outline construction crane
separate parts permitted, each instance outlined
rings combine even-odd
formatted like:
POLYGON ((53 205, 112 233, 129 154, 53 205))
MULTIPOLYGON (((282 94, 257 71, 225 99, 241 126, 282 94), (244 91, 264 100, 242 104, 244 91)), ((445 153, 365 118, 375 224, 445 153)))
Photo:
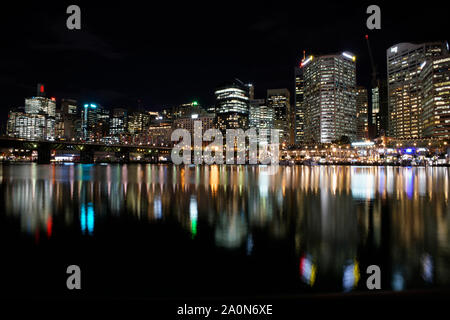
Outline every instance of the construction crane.
POLYGON ((366 33, 365 37, 368 49, 370 59, 372 70, 372 88, 374 88, 378 87, 378 83, 377 76, 376 66, 374 62, 373 56, 370 44, 368 35, 366 33))

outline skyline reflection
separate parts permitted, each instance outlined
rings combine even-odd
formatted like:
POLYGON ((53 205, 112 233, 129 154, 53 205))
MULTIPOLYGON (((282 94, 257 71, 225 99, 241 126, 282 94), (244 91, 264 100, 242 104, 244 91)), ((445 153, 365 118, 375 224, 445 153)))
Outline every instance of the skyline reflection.
POLYGON ((136 224, 174 224, 186 231, 186 241, 200 243, 213 241, 212 247, 202 249, 213 251, 217 249, 240 252, 246 257, 263 257, 266 251, 273 247, 288 251, 295 258, 282 264, 288 273, 293 272, 299 290, 305 286, 318 291, 348 291, 365 288, 365 268, 372 264, 380 265, 383 271, 383 288, 395 290, 450 285, 450 224, 448 198, 449 168, 366 167, 346 166, 304 166, 280 167, 278 173, 272 176, 261 174, 258 166, 196 166, 148 165, 27 165, 0 166, 2 214, 7 221, 17 221, 20 234, 32 237, 39 246, 39 234, 51 238, 57 236, 54 230, 75 230, 82 237, 100 238, 109 221, 126 218, 136 224))

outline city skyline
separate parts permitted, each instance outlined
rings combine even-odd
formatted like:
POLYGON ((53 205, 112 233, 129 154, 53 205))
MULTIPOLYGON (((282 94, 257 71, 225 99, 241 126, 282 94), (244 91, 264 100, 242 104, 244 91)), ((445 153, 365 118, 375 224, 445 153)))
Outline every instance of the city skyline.
POLYGON ((296 76, 293 82, 295 93, 292 99, 288 88, 267 89, 266 98, 255 96, 255 85, 235 79, 221 84, 213 91, 216 99, 212 105, 202 106, 197 100, 157 111, 150 111, 142 105, 134 108, 127 106, 109 108, 94 101, 82 102, 64 97, 58 106, 56 97, 47 97, 46 85, 37 83, 36 95, 30 98, 25 97, 25 106, 10 109, 5 133, 11 137, 26 138, 32 140, 73 140, 109 142, 116 135, 127 133, 135 136, 149 133, 149 126, 157 120, 170 121, 172 130, 181 126, 173 120, 186 117, 191 122, 190 116, 209 113, 210 124, 223 131, 233 128, 247 129, 252 125, 258 129, 277 129, 281 135, 283 147, 317 143, 330 143, 347 139, 351 142, 384 136, 400 139, 433 138, 438 133, 440 139, 448 139, 450 130, 447 124, 449 63, 450 59, 448 41, 417 44, 405 43, 396 44, 386 50, 386 59, 388 66, 388 76, 386 80, 378 76, 373 64, 372 85, 369 89, 357 84, 356 56, 349 50, 334 54, 304 56, 299 66, 294 68, 296 76), (273 122, 264 124, 250 113, 259 114, 268 107, 273 110, 273 122), (113 115, 118 111, 123 113, 121 120, 113 115), (119 120, 123 129, 115 128, 119 120), (73 132, 67 133, 68 125, 73 132), (439 124, 434 120, 441 118, 439 124), (81 123, 76 120, 81 116, 81 123), (430 64, 433 70, 430 74, 430 64))
MULTIPOLYGON (((7 109, 19 106, 23 95, 32 94, 35 83, 44 82, 51 89, 50 93, 57 97, 73 97, 80 101, 96 101, 108 107, 137 106, 137 101, 153 110, 187 101, 199 100, 204 105, 212 104, 214 97, 211 93, 223 80, 238 78, 255 84, 258 98, 269 88, 287 88, 293 93, 294 66, 299 65, 304 50, 309 54, 326 54, 342 50, 352 51, 357 56, 358 84, 369 88, 371 70, 364 35, 368 34, 371 40, 375 59, 380 75, 385 72, 385 50, 395 43, 445 40, 446 19, 438 19, 442 13, 433 11, 433 19, 427 7, 420 11, 383 4, 382 30, 368 31, 365 26, 365 4, 352 5, 348 4, 326 6, 319 11, 311 5, 302 5, 300 12, 309 13, 297 16, 281 6, 270 13, 257 7, 245 8, 235 13, 231 7, 215 13, 214 18, 197 12, 197 7, 186 7, 184 13, 169 17, 164 14, 157 18, 153 13, 151 21, 145 20, 142 14, 108 6, 106 12, 110 19, 123 22, 96 22, 94 18, 103 8, 93 5, 83 5, 83 28, 77 33, 70 33, 64 26, 66 16, 63 6, 39 5, 16 10, 34 26, 32 33, 24 26, 13 23, 4 38, 8 49, 1 53, 6 68, 1 80, 3 88, 9 92, 0 111, 0 119, 6 120, 7 109), (236 40, 224 46, 219 40, 230 26, 226 21, 229 14, 233 16, 234 23, 231 28, 236 40), (405 30, 402 26, 407 16, 415 22, 405 30), (149 41, 141 41, 150 34, 149 41), (178 95, 170 94, 175 89, 178 95)), ((2 22, 12 22, 8 16, 2 22)))
POLYGON ((0 9, 0 91, 0 239, 3 259, 0 268, 5 305, 11 301, 34 313, 55 314, 53 305, 76 311, 90 305, 115 313, 120 303, 125 302, 129 316, 141 302, 149 318, 272 318, 289 319, 329 312, 336 316, 361 318, 374 311, 403 314, 418 306, 432 316, 435 304, 445 307, 450 295, 450 56, 448 33, 450 25, 446 3, 435 1, 417 4, 398 2, 263 2, 155 3, 34 2, 30 4, 15 1, 0 9))

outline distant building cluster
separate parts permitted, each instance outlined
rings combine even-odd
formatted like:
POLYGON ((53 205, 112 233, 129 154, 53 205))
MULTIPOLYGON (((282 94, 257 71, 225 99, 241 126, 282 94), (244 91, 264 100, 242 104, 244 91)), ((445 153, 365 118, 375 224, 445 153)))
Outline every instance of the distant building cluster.
POLYGON ((356 85, 356 58, 351 52, 343 52, 339 54, 303 57, 299 67, 295 68, 295 110, 293 115, 295 146, 319 143, 332 143, 342 141, 353 142, 385 136, 400 140, 435 139, 446 140, 450 139, 450 59, 448 42, 433 42, 420 44, 400 43, 387 49, 387 80, 378 79, 370 90, 356 85))
POLYGON ((295 70, 294 95, 286 88, 267 89, 265 97, 255 97, 255 87, 236 79, 218 86, 214 92, 215 104, 204 107, 195 101, 167 108, 157 112, 140 109, 135 110, 125 107, 108 109, 95 102, 80 103, 72 99, 61 99, 58 105, 55 98, 46 96, 44 84, 38 84, 36 96, 25 99, 25 106, 10 111, 7 126, 7 136, 14 138, 43 141, 79 141, 93 143, 171 146, 171 132, 179 128, 186 129, 193 134, 195 121, 201 121, 203 132, 214 127, 224 132, 228 129, 256 129, 260 138, 269 141, 272 130, 278 130, 282 148, 286 149, 317 144, 357 142, 384 136, 400 140, 431 139, 450 140, 450 58, 448 42, 433 42, 420 44, 400 43, 387 49, 387 78, 374 80, 371 89, 357 85, 356 55, 348 51, 333 54, 304 56, 299 65, 295 70))

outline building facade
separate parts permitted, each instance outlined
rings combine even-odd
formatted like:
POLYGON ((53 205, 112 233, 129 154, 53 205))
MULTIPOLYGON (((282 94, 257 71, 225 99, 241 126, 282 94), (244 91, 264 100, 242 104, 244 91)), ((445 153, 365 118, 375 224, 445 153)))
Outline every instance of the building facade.
POLYGON ((422 137, 421 108, 421 84, 419 78, 420 65, 426 60, 448 53, 448 44, 441 42, 431 42, 420 44, 403 43, 397 44, 387 49, 387 71, 388 93, 388 111, 389 115, 388 124, 388 135, 398 139, 417 139, 422 137))
POLYGON ((270 136, 271 130, 274 126, 274 120, 275 116, 273 108, 268 106, 265 99, 254 99, 250 101, 250 109, 249 120, 250 128, 255 128, 260 138, 265 137, 264 141, 270 141, 270 136))
POLYGON ((81 115, 82 121, 82 126, 83 140, 86 141, 94 141, 95 139, 95 133, 94 135, 97 119, 97 114, 98 108, 97 104, 93 103, 86 103, 83 107, 81 115))
POLYGON ((226 129, 241 129, 246 130, 249 125, 249 95, 248 86, 239 81, 238 79, 233 82, 220 87, 215 91, 216 103, 216 113, 218 129, 222 130, 224 133, 226 129))
POLYGON ((368 116, 368 92, 366 88, 359 85, 356 90, 356 107, 357 115, 356 113, 357 131, 357 140, 363 140, 368 139, 369 135, 368 128, 369 121, 368 116))
POLYGON ((303 69, 300 67, 296 67, 294 71, 295 75, 295 124, 295 145, 300 145, 304 144, 305 140, 305 114, 303 100, 304 94, 304 90, 303 69))
POLYGON ((274 113, 273 129, 278 130, 280 142, 283 146, 287 146, 292 144, 290 140, 291 136, 292 136, 290 131, 292 127, 291 121, 292 117, 290 105, 290 94, 289 89, 283 88, 281 89, 269 89, 267 92, 267 103, 268 107, 272 109, 274 113))
POLYGON ((422 88, 421 105, 421 111, 422 134, 424 138, 432 138, 444 140, 450 139, 450 55, 445 55, 426 60, 421 66, 420 79, 422 88))
POLYGON ((304 80, 304 101, 303 99, 305 114, 305 140, 309 143, 330 143, 347 137, 351 142, 356 140, 356 66, 355 62, 356 58, 351 52, 344 52, 342 53, 315 57, 311 55, 302 61, 301 66, 303 70, 304 80))
POLYGON ((47 122, 45 114, 41 113, 27 113, 19 111, 10 111, 8 116, 7 127, 7 134, 9 137, 36 141, 41 141, 46 140, 47 134, 47 122))

